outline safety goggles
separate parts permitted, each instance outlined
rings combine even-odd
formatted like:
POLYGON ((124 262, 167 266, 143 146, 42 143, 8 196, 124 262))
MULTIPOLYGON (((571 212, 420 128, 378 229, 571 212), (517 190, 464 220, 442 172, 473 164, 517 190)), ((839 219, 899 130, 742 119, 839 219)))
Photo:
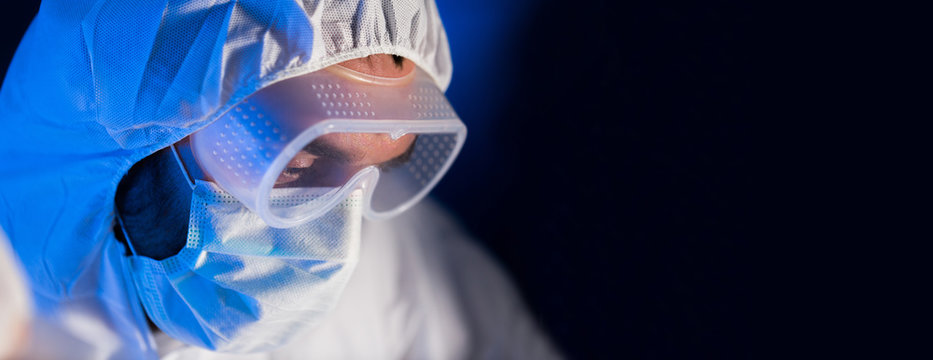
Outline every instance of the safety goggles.
POLYGON ((409 208, 426 195, 445 173, 459 152, 466 136, 466 128, 451 107, 443 93, 426 73, 418 69, 401 78, 382 78, 335 65, 320 71, 281 81, 256 92, 220 116, 216 121, 190 136, 191 153, 207 179, 215 182, 263 219, 270 226, 282 228, 294 226, 324 214, 355 189, 363 189, 364 215, 375 219, 391 217, 409 208))

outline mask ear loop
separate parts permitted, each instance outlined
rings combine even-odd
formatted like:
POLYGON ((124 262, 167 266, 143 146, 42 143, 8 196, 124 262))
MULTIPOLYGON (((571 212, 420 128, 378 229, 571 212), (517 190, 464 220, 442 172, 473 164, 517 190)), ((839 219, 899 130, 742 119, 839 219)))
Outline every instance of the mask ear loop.
POLYGON ((185 176, 185 178, 192 190, 195 188, 195 183, 193 178, 185 166, 174 144, 171 144, 170 148, 174 158, 179 167, 185 176))
POLYGON ((118 209, 115 213, 115 217, 123 234, 125 240, 133 256, 138 256, 138 254, 133 246, 129 236, 126 230, 126 225, 125 227, 124 223, 120 214, 118 209))
MULTIPOLYGON (((183 173, 185 178, 192 190, 195 188, 195 184, 190 174, 187 170, 178 153, 175 147, 175 144, 173 144, 169 147, 177 164, 183 173)), ((125 240, 133 256, 138 256, 138 255, 127 232, 126 227, 120 215, 119 211, 115 211, 115 217, 123 234, 125 240)))

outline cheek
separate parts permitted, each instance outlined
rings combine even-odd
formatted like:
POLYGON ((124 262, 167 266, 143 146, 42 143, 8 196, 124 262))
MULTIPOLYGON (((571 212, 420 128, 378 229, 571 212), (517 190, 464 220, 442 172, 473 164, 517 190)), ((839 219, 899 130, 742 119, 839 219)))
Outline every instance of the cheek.
POLYGON ((305 151, 300 151, 287 165, 287 167, 294 168, 306 168, 311 166, 314 162, 314 160, 318 157, 305 151))
POLYGON ((368 165, 373 165, 385 162, 395 158, 403 154, 412 144, 417 137, 413 134, 408 134, 394 140, 388 134, 358 134, 351 146, 360 153, 365 154, 364 159, 361 163, 368 165))

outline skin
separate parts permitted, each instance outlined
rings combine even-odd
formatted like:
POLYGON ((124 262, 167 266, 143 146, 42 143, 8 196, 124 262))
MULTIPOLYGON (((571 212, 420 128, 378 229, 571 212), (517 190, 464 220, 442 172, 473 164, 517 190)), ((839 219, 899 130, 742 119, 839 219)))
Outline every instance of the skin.
MULTIPOLYGON (((386 163, 402 155, 413 145, 416 137, 410 133, 394 140, 387 134, 359 133, 334 133, 319 137, 314 143, 320 147, 333 149, 337 152, 346 154, 337 166, 342 176, 329 182, 318 184, 322 186, 338 186, 344 179, 345 175, 353 174, 366 167, 386 163)), ((286 171, 282 172, 276 182, 276 186, 285 186, 298 180, 302 175, 301 169, 308 169, 317 164, 324 166, 330 165, 334 162, 321 154, 302 150, 288 163, 286 171)))
MULTIPOLYGON (((159 260, 174 255, 183 248, 187 240, 187 225, 191 191, 184 174, 175 162, 170 150, 163 149, 135 164, 121 182, 118 188, 115 202, 127 233, 137 254, 159 260)), ((287 186, 299 179, 301 172, 314 167, 324 169, 338 169, 341 175, 352 174, 368 166, 384 164, 404 156, 414 143, 416 135, 408 134, 394 140, 388 134, 332 133, 319 138, 312 143, 331 150, 323 152, 307 147, 293 158, 277 181, 275 186, 287 186), (331 153, 340 153, 339 160, 335 160, 331 153)), ((346 61, 340 65, 355 71, 382 77, 397 78, 410 74, 416 67, 410 60, 386 54, 380 54, 346 61)), ((336 186, 341 179, 323 179, 323 186, 336 186)), ((122 231, 118 230, 116 234, 119 239, 126 241, 122 231)), ((187 168, 199 165, 186 163, 187 168)))
MULTIPOLYGON (((328 147, 336 149, 341 152, 350 155, 345 164, 347 172, 354 173, 368 166, 384 163, 401 155, 414 143, 415 135, 407 134, 396 140, 391 139, 388 134, 346 133, 335 133, 322 136, 316 141, 328 147)), ((415 70, 415 64, 409 60, 385 54, 379 54, 363 58, 354 59, 340 63, 339 65, 361 73, 390 78, 402 78, 415 70)), ((312 167, 316 161, 321 160, 321 155, 306 151, 300 151, 287 166, 290 169, 306 169, 312 167)), ((278 179, 275 185, 284 185, 298 180, 300 176, 300 171, 284 171, 278 179)))

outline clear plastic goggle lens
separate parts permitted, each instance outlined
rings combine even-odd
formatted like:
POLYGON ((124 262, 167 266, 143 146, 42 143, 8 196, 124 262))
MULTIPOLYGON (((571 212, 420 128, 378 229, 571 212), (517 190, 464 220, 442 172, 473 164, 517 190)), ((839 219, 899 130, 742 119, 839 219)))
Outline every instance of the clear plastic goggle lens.
POLYGON ((393 210, 399 208, 411 199, 418 198, 419 194, 433 187, 453 161, 453 157, 458 149, 458 133, 435 133, 433 134, 422 134, 417 136, 404 160, 380 168, 380 178, 373 191, 370 205, 373 212, 390 216, 393 210))
POLYGON ((262 217, 270 226, 283 227, 294 226, 326 212, 354 189, 364 189, 364 200, 370 206, 363 211, 367 216, 381 218, 393 216, 411 206, 434 186, 455 158, 465 138, 466 129, 434 82, 420 70, 399 79, 383 79, 362 76, 344 68, 323 70, 279 82, 255 93, 191 137, 192 150, 199 165, 213 180, 262 217))
POLYGON ((395 210, 405 208, 406 203, 418 199, 437 182, 443 172, 450 164, 457 149, 457 133, 406 134, 396 139, 385 133, 331 133, 318 138, 302 148, 278 175, 273 188, 269 193, 270 212, 277 217, 292 218, 311 213, 317 208, 326 208, 330 202, 339 201, 346 191, 363 187, 370 197, 370 216, 375 217, 387 217, 393 215, 395 210))

